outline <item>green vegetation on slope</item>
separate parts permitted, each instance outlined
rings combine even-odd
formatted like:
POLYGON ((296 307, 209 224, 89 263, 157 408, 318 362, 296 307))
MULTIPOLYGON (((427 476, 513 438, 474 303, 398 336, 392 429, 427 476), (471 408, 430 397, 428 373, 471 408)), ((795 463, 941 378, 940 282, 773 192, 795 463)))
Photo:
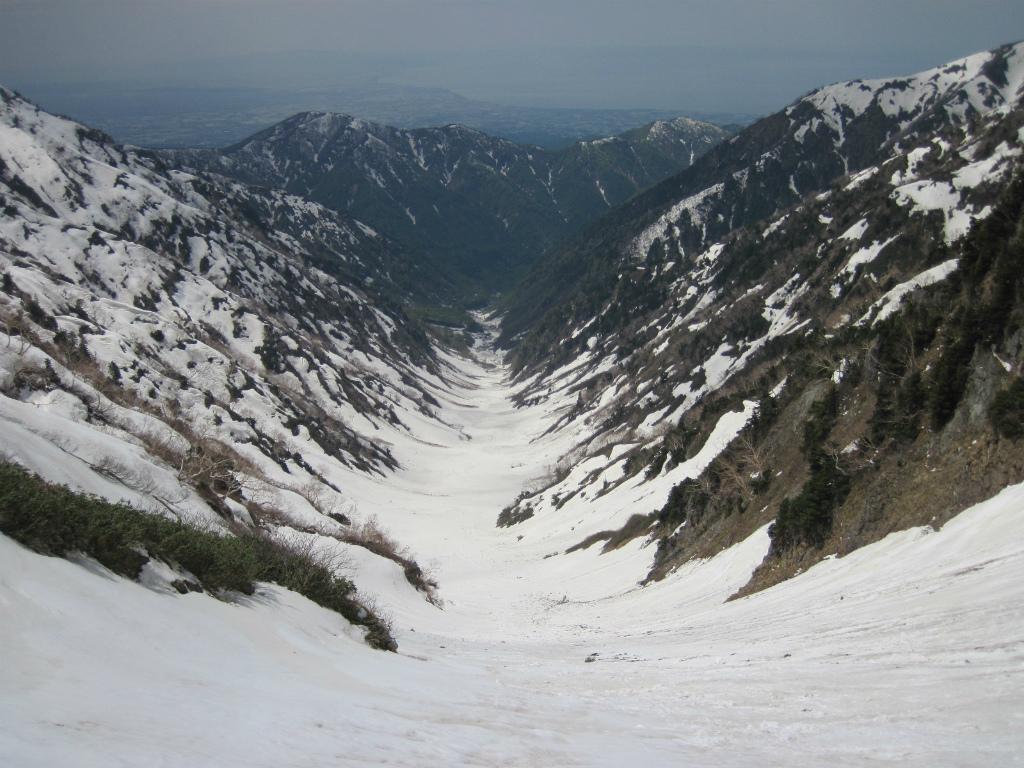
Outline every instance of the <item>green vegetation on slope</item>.
MULTIPOLYGON (((656 519, 657 557, 649 579, 660 578, 690 557, 706 557, 770 521, 771 553, 741 595, 764 588, 812 565, 829 551, 843 555, 890 532, 917 525, 937 525, 1023 476, 1024 460, 1019 437, 1024 436, 1024 385, 1019 365, 1024 337, 1024 173, 1019 172, 1001 196, 992 213, 951 250, 940 249, 936 258, 959 257, 960 268, 945 281, 906 296, 903 309, 881 322, 847 326, 837 331, 781 338, 718 395, 718 399, 758 398, 762 411, 734 443, 697 478, 678 484, 656 519), (770 386, 785 377, 783 392, 768 397, 770 386)), ((665 441, 681 449, 651 458, 651 473, 686 459, 701 441, 683 439, 692 433, 708 433, 719 411, 706 401, 691 411, 665 441)), ((909 229, 903 228, 903 237, 912 242, 909 229)))
MULTIPOLYGON (((257 582, 273 582, 298 593, 368 630, 366 642, 377 649, 394 650, 398 647, 383 623, 355 600, 353 583, 336 576, 328 566, 310 554, 292 552, 280 544, 250 532, 232 536, 201 529, 163 516, 144 512, 124 503, 113 504, 100 498, 46 482, 13 463, 0 463, 0 531, 37 552, 60 557, 82 552, 120 575, 136 580, 151 557, 176 565, 196 578, 201 588, 214 593, 227 590, 252 595, 257 582)), ((183 579, 174 585, 180 590, 194 589, 198 586, 183 579)))

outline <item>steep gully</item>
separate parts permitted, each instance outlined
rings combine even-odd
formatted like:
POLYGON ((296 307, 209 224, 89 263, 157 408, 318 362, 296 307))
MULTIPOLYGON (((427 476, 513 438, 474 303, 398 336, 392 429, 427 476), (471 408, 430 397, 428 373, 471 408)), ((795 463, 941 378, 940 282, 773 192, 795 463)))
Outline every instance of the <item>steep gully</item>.
POLYGON ((0 538, 0 642, 9 674, 0 684, 9 740, 0 740, 0 762, 9 765, 140 765, 160 754, 169 765, 322 766, 589 766, 848 765, 897 760, 903 765, 1010 764, 1024 748, 1017 714, 1024 667, 1024 541, 1024 487, 1016 486, 954 519, 940 531, 908 530, 816 567, 763 593, 726 603, 768 549, 764 530, 709 561, 691 563, 659 583, 637 587, 651 558, 640 542, 602 556, 592 549, 547 558, 579 540, 577 517, 547 520, 541 515, 509 530, 495 528, 496 513, 573 444, 571 432, 545 434, 559 406, 570 405, 556 390, 547 404, 516 410, 507 371, 483 345, 476 360, 450 359, 451 386, 439 412, 446 423, 408 411, 412 437, 392 439, 402 470, 389 478, 353 474, 346 490, 362 517, 374 514, 427 565, 434 561, 444 608, 429 604, 405 582, 394 563, 372 556, 352 562, 354 580, 392 614, 399 655, 371 650, 360 642, 343 619, 271 584, 234 603, 156 590, 57 558, 44 558, 0 538))
MULTIPOLYGON (((1011 720, 1024 652, 1021 609, 1008 608, 1024 570, 1024 546, 1007 533, 1024 521, 1024 490, 1017 486, 957 518, 938 533, 918 529, 897 534, 840 560, 831 559, 785 584, 749 598, 726 603, 768 551, 765 530, 709 561, 692 563, 659 584, 637 587, 651 559, 640 544, 602 556, 593 551, 549 557, 554 543, 574 540, 566 525, 495 528, 495 514, 565 450, 572 436, 545 434, 559 403, 517 410, 508 398, 514 387, 494 353, 481 344, 476 361, 458 361, 462 379, 445 406, 445 418, 458 428, 424 435, 421 443, 395 447, 405 471, 374 488, 356 488, 363 513, 377 513, 424 562, 433 562, 445 604, 442 610, 378 582, 394 617, 400 652, 486 684, 480 715, 496 744, 518 734, 533 739, 514 754, 534 756, 521 764, 562 764, 566 750, 585 765, 663 764, 685 755, 690 764, 720 764, 725 754, 773 763, 798 753, 812 765, 816 758, 840 764, 898 757, 920 765, 968 753, 1000 762, 1023 746, 1011 720), (536 712, 527 733, 509 718, 509 709, 536 712)), ((441 708, 457 688, 438 694, 441 708)))

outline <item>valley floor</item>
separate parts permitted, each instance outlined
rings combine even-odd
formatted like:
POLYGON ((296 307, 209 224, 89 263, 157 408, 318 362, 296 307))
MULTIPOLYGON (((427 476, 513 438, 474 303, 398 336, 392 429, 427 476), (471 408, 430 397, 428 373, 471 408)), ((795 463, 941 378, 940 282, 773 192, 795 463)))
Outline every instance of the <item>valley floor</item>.
POLYGON ((393 446, 404 471, 388 479, 354 478, 347 489, 362 515, 375 514, 438 577, 443 609, 426 603, 387 562, 354 561, 355 581, 392 612, 399 655, 372 651, 360 643, 342 619, 274 586, 230 604, 197 594, 171 595, 114 577, 96 566, 37 556, 0 536, 0 764, 11 766, 514 766, 929 765, 1012 765, 1024 758, 1024 486, 1016 486, 957 517, 938 532, 918 529, 896 534, 841 559, 830 559, 772 590, 727 603, 768 550, 765 529, 710 561, 692 564, 659 583, 639 589, 651 557, 638 543, 603 556, 592 550, 551 557, 576 535, 565 521, 497 529, 496 516, 565 449, 570 436, 545 433, 553 414, 544 407, 514 409, 505 370, 492 362, 460 363, 462 381, 443 410, 453 429, 416 424, 417 439, 393 446))

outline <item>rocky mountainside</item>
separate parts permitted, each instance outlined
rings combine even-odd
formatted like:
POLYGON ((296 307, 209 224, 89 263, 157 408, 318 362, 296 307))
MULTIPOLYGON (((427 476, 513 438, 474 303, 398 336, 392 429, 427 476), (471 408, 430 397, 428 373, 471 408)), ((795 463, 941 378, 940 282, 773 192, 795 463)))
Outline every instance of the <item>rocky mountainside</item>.
MULTIPOLYGON (((1020 753, 1024 476, 1024 47, 1017 44, 905 79, 828 86, 718 145, 687 169, 611 210, 560 246, 467 335, 421 321, 418 308, 459 292, 406 237, 305 197, 324 141, 354 132, 347 117, 300 117, 326 133, 252 155, 279 181, 250 185, 223 172, 180 168, 0 91, 0 647, 1 764, 138 763, 139 753, 227 765, 593 765, 848 764, 893 759, 916 764, 1009 763, 1020 753)), ((465 154, 401 136, 422 173, 448 168, 454 179, 533 179, 534 162, 458 128, 465 154)), ((357 184, 399 195, 404 155, 366 128, 360 150, 381 161, 378 184, 355 159, 357 184)), ((625 139, 575 147, 581 166, 628 149, 625 139)), ((675 141, 664 125, 639 131, 640 142, 675 141)))
POLYGON ((577 424, 583 437, 571 458, 590 467, 584 478, 565 463, 546 488, 522 498, 501 517, 504 524, 578 513, 577 496, 634 497, 645 483, 674 475, 681 477, 667 501, 649 509, 623 507, 579 543, 612 548, 639 536, 659 545, 649 577, 656 580, 693 557, 708 557, 772 521, 772 552, 747 589, 763 588, 833 553, 845 554, 894 530, 928 523, 939 525, 959 510, 1024 477, 1024 454, 1019 443, 1023 336, 1021 165, 1024 117, 1024 50, 1008 45, 907 79, 838 84, 815 92, 710 151, 690 168, 602 218, 536 271, 508 302, 503 335, 525 388, 523 403, 568 397, 561 430, 577 424), (723 412, 746 413, 746 426, 730 449, 696 476, 689 462, 700 452, 723 412))
POLYGON ((48 444, 56 450, 58 477, 101 476, 142 507, 220 528, 303 530, 337 536, 347 523, 346 471, 381 476, 397 468, 385 435, 408 434, 417 419, 445 428, 434 415, 435 395, 445 390, 445 369, 424 329, 404 312, 407 280, 425 282, 398 247, 365 224, 283 191, 262 190, 173 171, 68 120, 48 115, 4 89, 0 119, 0 313, 6 340, 0 349, 0 380, 5 428, 30 431, 24 441, 48 444), (43 429, 29 415, 49 412, 52 425, 43 429))
POLYGON ((730 134, 717 126, 683 118, 667 122, 657 122, 614 138, 579 143, 557 152, 516 144, 459 125, 404 130, 332 113, 301 113, 224 150, 173 150, 159 153, 168 163, 188 169, 203 170, 301 195, 337 211, 348 213, 382 231, 434 262, 445 274, 484 288, 482 296, 507 286, 512 276, 586 221, 682 168, 730 134))
POLYGON ((908 78, 842 83, 819 89, 775 114, 761 120, 694 161, 694 166, 644 192, 588 227, 522 285, 518 295, 507 302, 510 310, 503 337, 507 341, 538 322, 553 306, 564 312, 569 304, 582 307, 577 318, 557 317, 571 324, 588 319, 592 306, 608 299, 623 264, 645 261, 649 250, 695 254, 745 226, 764 222, 827 188, 834 180, 875 166, 952 127, 1016 104, 1017 94, 1011 66, 1018 49, 1012 45, 995 52, 980 54, 908 78))
MULTIPOLYGON (((901 80, 839 84, 817 91, 714 148, 689 167, 589 224, 503 300, 502 336, 515 379, 509 391, 526 413, 544 414, 551 465, 499 514, 499 525, 552 542, 555 556, 586 570, 578 555, 648 543, 646 577, 656 581, 693 558, 707 557, 771 524, 771 553, 745 590, 765 587, 833 553, 845 553, 903 527, 940 522, 1022 477, 1020 398, 1019 186, 1013 181, 1022 151, 1022 51, 1013 45, 901 80)), ((469 439, 443 414, 471 377, 407 308, 457 291, 434 275, 420 251, 310 198, 343 193, 342 176, 398 206, 398 238, 431 237, 420 216, 455 211, 454 190, 498 184, 519 228, 564 215, 565 208, 538 213, 513 192, 553 203, 582 176, 556 167, 619 168, 626 154, 655 169, 659 142, 674 148, 688 121, 648 126, 622 138, 577 146, 553 158, 460 128, 401 132, 335 115, 301 115, 223 154, 162 155, 117 146, 101 134, 47 114, 4 91, 2 158, 3 315, 7 336, 2 385, 12 424, 24 406, 60 415, 79 436, 54 442, 62 452, 128 488, 150 507, 281 532, 348 537, 346 488, 375 476, 386 484, 404 470, 393 446, 438 445, 428 434, 469 439), (168 158, 217 171, 170 169, 168 158), (98 432, 134 446, 110 449, 98 432), (153 473, 173 489, 154 495, 153 473)), ((593 181, 607 195, 614 173, 593 181)))

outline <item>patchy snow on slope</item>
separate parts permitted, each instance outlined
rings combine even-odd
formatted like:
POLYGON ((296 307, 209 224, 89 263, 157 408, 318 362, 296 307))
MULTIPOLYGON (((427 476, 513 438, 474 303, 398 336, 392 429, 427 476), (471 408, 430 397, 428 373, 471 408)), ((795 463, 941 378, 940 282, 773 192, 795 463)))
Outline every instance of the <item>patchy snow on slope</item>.
POLYGON ((917 177, 917 167, 932 150, 931 146, 916 148, 906 155, 908 166, 906 172, 900 171, 895 171, 891 179, 892 186, 899 186, 917 177))
POLYGON ((790 313, 792 306, 808 289, 808 284, 802 283, 800 274, 795 274, 782 286, 766 298, 762 315, 771 324, 766 338, 772 338, 789 333, 793 330, 798 320, 797 316, 790 313))
POLYGON ((869 225, 867 219, 861 219, 840 235, 839 234, 838 239, 860 240, 868 229, 869 225))
POLYGON ((788 218, 788 214, 786 214, 777 219, 764 229, 761 235, 762 239, 766 238, 779 229, 785 222, 788 218))
POLYGON ((648 227, 635 238, 630 251, 635 259, 645 259, 651 247, 656 240, 664 239, 670 227, 674 225, 686 213, 691 223, 697 225, 702 223, 704 214, 703 207, 711 199, 720 194, 724 189, 724 184, 719 183, 686 198, 677 203, 656 222, 648 227))
POLYGON ((839 277, 843 278, 849 275, 853 275, 861 266, 868 264, 874 261, 888 245, 897 239, 898 234, 882 242, 875 241, 869 246, 860 249, 852 255, 845 266, 840 270, 839 277))
MULTIPOLYGON (((969 95, 972 106, 981 111, 987 109, 975 83, 984 78, 983 66, 991 54, 979 53, 937 68, 926 71, 908 78, 858 81, 837 84, 820 89, 804 99, 822 110, 824 120, 842 136, 842 115, 848 112, 855 116, 863 114, 869 106, 876 105, 888 116, 904 118, 904 127, 922 107, 935 102, 955 88, 963 88, 969 95)), ((952 104, 948 109, 957 109, 952 104)))
POLYGON ((911 169, 905 175, 898 172, 893 175, 892 182, 895 188, 892 196, 899 204, 923 212, 940 211, 945 219, 945 238, 947 243, 951 243, 966 234, 974 222, 987 216, 992 211, 988 206, 979 210, 963 199, 974 188, 1006 176, 1021 153, 1021 149, 1002 142, 986 158, 974 160, 973 155, 978 146, 970 145, 960 153, 971 162, 955 172, 951 181, 927 179, 908 181, 913 177, 917 162, 926 153, 924 148, 910 152, 911 169))
POLYGON ((896 286, 871 305, 866 313, 855 324, 862 325, 870 320, 873 325, 889 317, 897 311, 902 303, 902 299, 908 294, 920 288, 942 281, 958 267, 958 259, 951 259, 921 273, 907 281, 896 286))
POLYGON ((879 170, 878 166, 873 166, 854 174, 844 188, 844 191, 850 191, 860 186, 874 176, 879 170))
POLYGON ((1002 142, 987 158, 974 161, 954 173, 953 183, 957 189, 973 188, 1002 176, 1006 166, 1022 154, 1022 150, 1018 147, 1010 147, 1006 142, 1002 142))
POLYGON ((923 212, 940 211, 945 219, 945 241, 950 243, 963 236, 969 230, 973 220, 971 213, 962 206, 960 193, 949 182, 930 180, 924 180, 904 185, 896 189, 893 196, 900 205, 908 205, 923 212))
POLYGON ((702 263, 706 265, 714 264, 725 248, 725 245, 721 243, 717 243, 708 248, 708 249, 697 257, 697 263, 702 263))

